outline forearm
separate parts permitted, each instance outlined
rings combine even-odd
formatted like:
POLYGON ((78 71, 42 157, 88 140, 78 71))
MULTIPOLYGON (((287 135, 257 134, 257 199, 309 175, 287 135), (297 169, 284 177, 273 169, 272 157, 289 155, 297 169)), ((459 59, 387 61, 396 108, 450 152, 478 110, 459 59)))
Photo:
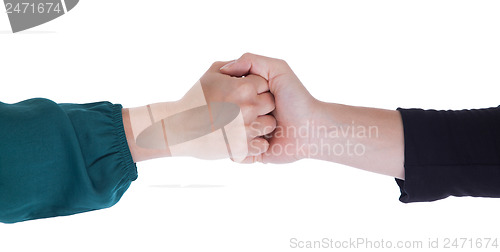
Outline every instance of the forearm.
POLYGON ((316 111, 321 111, 318 116, 314 119, 310 126, 309 149, 309 157, 334 162, 377 173, 383 174, 399 178, 404 179, 404 144, 403 127, 400 113, 397 111, 372 108, 350 106, 331 103, 318 102, 316 111))
POLYGON ((166 157, 189 156, 209 160, 229 158, 241 163, 246 157, 254 156, 266 151, 269 144, 262 136, 274 130, 275 119, 267 114, 275 108, 273 98, 266 90, 268 86, 264 78, 254 76, 250 76, 244 79, 233 78, 216 72, 222 63, 217 63, 192 87, 184 97, 177 101, 158 103, 123 110, 123 119, 129 147, 135 162, 156 158, 166 157), (250 125, 257 126, 250 129, 250 125))
MULTIPOLYGON (((159 108, 163 107, 165 108, 172 103, 156 103, 158 104, 144 106, 135 108, 125 108, 122 110, 123 122, 129 148, 133 158, 134 162, 144 161, 145 160, 157 158, 167 157, 172 156, 167 145, 162 149, 143 148, 137 145, 137 135, 146 128, 152 125, 155 119, 150 115, 151 106, 159 108)), ((165 137, 160 135, 159 135, 158 138, 165 137)), ((157 118, 162 118, 160 114, 157 118)), ((165 117, 168 116, 165 111, 165 117)), ((157 113, 161 113, 161 110, 157 112, 157 113)))

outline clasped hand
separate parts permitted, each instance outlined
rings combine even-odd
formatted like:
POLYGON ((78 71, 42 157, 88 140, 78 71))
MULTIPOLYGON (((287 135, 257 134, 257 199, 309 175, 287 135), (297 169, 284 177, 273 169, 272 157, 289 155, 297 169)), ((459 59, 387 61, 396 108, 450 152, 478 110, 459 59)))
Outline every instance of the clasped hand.
POLYGON ((289 163, 305 158, 319 159, 334 162, 399 178, 404 178, 403 160, 403 129, 400 115, 398 111, 361 107, 357 107, 319 101, 310 94, 285 61, 247 53, 236 60, 228 62, 215 62, 193 87, 179 101, 153 104, 136 108, 124 109, 123 114, 125 131, 132 156, 136 162, 153 158, 172 156, 189 156, 205 159, 230 158, 237 162, 289 163))
POLYGON ((315 113, 315 107, 318 101, 312 97, 285 61, 247 53, 238 59, 230 62, 215 62, 201 79, 207 102, 215 101, 220 102, 232 102, 239 106, 243 115, 247 138, 248 148, 248 156, 240 162, 246 163, 261 162, 284 163, 292 162, 308 156, 307 148, 302 148, 303 151, 295 151, 301 147, 307 147, 310 139, 299 137, 295 130, 305 126, 315 113))

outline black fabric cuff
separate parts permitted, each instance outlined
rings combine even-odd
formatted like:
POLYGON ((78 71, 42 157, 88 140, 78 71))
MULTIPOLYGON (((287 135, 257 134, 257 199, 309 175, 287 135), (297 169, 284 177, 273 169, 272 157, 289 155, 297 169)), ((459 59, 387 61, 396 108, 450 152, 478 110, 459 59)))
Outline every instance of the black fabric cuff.
POLYGON ((453 196, 500 197, 500 106, 495 108, 464 110, 449 110, 445 111, 414 109, 407 109, 397 108, 402 117, 404 131, 405 165, 405 180, 395 179, 401 191, 400 201, 406 203, 412 202, 433 201, 453 196))

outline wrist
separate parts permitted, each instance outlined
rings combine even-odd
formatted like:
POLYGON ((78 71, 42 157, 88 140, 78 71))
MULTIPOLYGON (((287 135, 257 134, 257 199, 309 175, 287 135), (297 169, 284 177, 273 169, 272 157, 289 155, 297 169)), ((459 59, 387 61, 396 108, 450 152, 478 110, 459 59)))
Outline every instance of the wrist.
MULTIPOLYGON (((165 109, 174 103, 168 102, 170 103, 157 103, 139 107, 129 108, 125 108, 122 110, 122 114, 125 132, 129 148, 135 163, 136 162, 157 158, 167 157, 171 156, 167 141, 159 148, 145 148, 137 142, 139 135, 150 126, 168 116, 165 109)), ((164 138, 163 134, 156 134, 155 138, 163 139, 164 138)))
POLYGON ((130 117, 128 108, 123 108, 122 111, 122 118, 124 130, 126 136, 126 140, 131 154, 134 162, 138 162, 138 158, 135 146, 135 140, 133 136, 133 134, 131 126, 130 117))
POLYGON ((323 136, 329 125, 334 124, 326 111, 330 108, 331 104, 320 101, 311 97, 311 100, 303 100, 299 106, 301 109, 295 111, 291 111, 295 114, 291 116, 286 116, 292 112, 286 110, 284 116, 278 113, 277 117, 278 123, 283 123, 277 128, 279 129, 273 136, 276 142, 278 142, 283 150, 279 148, 271 149, 271 152, 278 151, 273 155, 279 155, 282 151, 294 161, 307 158, 317 159, 319 154, 317 148, 324 139, 323 136))
POLYGON ((331 158, 335 153, 346 152, 345 147, 350 147, 351 143, 348 137, 352 130, 350 121, 343 121, 342 117, 340 114, 345 105, 340 104, 323 102, 318 100, 316 100, 311 103, 311 113, 306 123, 307 133, 303 141, 307 143, 307 148, 306 158, 325 160, 331 158))
POLYGON ((239 114, 232 113, 226 114, 232 106, 226 106, 224 111, 219 108, 212 110, 198 99, 183 99, 175 102, 159 103, 123 110, 123 118, 129 147, 135 162, 157 158, 176 156, 187 156, 205 159, 220 159, 229 157, 236 158, 244 158, 248 151, 246 133, 244 126, 243 117, 238 107, 239 114), (219 123, 229 119, 230 115, 236 116, 230 123, 219 129, 215 128, 219 123), (212 121, 212 116, 217 119, 216 123, 212 121))

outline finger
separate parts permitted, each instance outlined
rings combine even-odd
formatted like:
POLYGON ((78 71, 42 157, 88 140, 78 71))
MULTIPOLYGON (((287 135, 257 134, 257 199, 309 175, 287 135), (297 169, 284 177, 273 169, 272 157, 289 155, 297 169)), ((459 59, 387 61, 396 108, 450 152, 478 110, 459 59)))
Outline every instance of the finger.
POLYGON ((269 115, 265 115, 263 116, 259 116, 255 121, 251 123, 249 127, 247 127, 247 135, 251 138, 253 138, 266 135, 271 133, 272 132, 276 129, 276 120, 273 116, 269 115))
POLYGON ((248 156, 256 156, 267 151, 269 147, 269 145, 268 141, 261 137, 258 137, 253 139, 249 142, 248 151, 248 156))
POLYGON ((260 76, 264 78, 268 81, 283 72, 283 68, 286 63, 281 60, 258 55, 248 53, 244 53, 240 58, 235 61, 232 61, 225 65, 220 68, 220 72, 233 76, 244 76, 250 74, 255 74, 260 76))
POLYGON ((259 115, 265 115, 275 110, 275 103, 274 96, 269 92, 264 92, 266 93, 259 94, 257 97, 257 105, 256 107, 258 116, 259 115))
POLYGON ((221 72, 220 71, 219 69, 225 65, 231 62, 232 61, 217 61, 215 62, 210 66, 209 71, 221 72))
POLYGON ((257 75, 251 74, 246 76, 241 80, 246 81, 247 81, 253 84, 256 89, 258 94, 260 94, 269 91, 269 88, 268 81, 262 77, 257 75))
POLYGON ((262 162, 262 154, 254 156, 248 156, 239 163, 246 164, 250 164, 258 162, 262 162))

